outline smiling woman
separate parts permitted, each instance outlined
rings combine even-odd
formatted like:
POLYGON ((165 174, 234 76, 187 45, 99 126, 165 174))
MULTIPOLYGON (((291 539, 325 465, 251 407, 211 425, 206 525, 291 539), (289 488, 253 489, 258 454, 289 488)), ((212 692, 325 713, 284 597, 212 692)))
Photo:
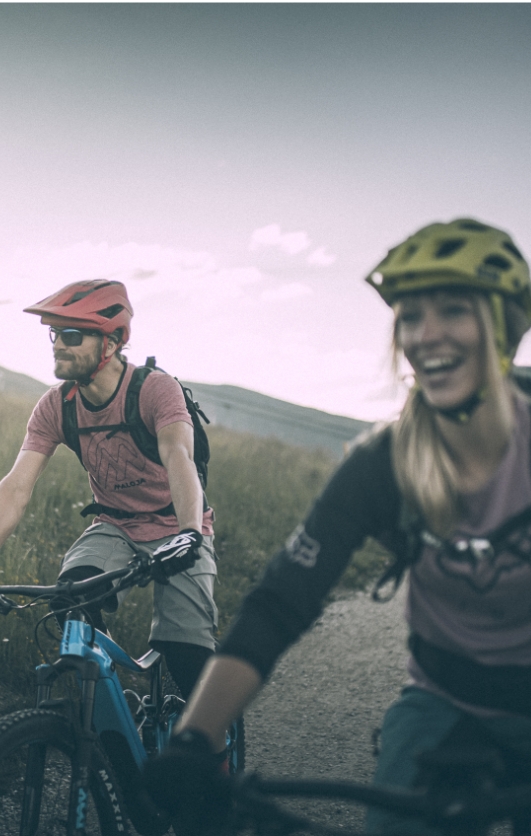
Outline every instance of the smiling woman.
MULTIPOLYGON (((531 323, 531 288, 528 265, 508 234, 471 219, 431 225, 391 250, 368 280, 395 311, 395 353, 407 357, 416 377, 400 419, 363 437, 329 483, 307 517, 270 564, 260 584, 250 594, 185 711, 182 730, 167 757, 149 764, 147 780, 154 798, 170 810, 181 804, 189 815, 199 816, 205 811, 195 804, 189 764, 208 763, 209 745, 221 748, 225 726, 237 716, 270 673, 277 658, 318 617, 328 592, 348 565, 350 554, 371 536, 392 550, 396 559, 384 577, 397 583, 409 567, 407 618, 411 634, 408 686, 384 719, 375 783, 408 787, 421 785, 425 779, 415 755, 437 746, 479 745, 487 740, 520 769, 516 781, 531 770, 531 481, 530 463, 531 423, 529 403, 507 375, 520 338, 531 323), (178 794, 184 780, 188 780, 187 797, 178 794)), ((368 813, 367 833, 436 835, 436 829, 380 811, 368 813)), ((202 783, 196 797, 203 802, 212 792, 202 783)))

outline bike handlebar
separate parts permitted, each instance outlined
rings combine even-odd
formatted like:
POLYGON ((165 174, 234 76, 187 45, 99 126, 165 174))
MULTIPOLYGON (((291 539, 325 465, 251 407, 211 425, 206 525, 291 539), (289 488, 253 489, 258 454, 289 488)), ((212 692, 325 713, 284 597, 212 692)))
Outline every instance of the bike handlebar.
POLYGON ((454 823, 467 821, 488 823, 518 816, 524 813, 531 817, 531 783, 500 789, 489 785, 472 792, 470 788, 441 791, 439 787, 425 787, 421 789, 406 789, 398 787, 369 785, 347 781, 333 781, 278 779, 263 779, 255 773, 247 773, 235 779, 233 789, 235 808, 234 826, 228 828, 235 833, 242 829, 241 823, 258 825, 266 819, 272 824, 272 832, 276 833, 283 827, 286 834, 297 830, 316 831, 325 834, 335 834, 339 832, 337 827, 329 827, 284 810, 271 801, 271 797, 295 797, 330 798, 353 801, 410 816, 441 825, 447 828, 454 823))
MULTIPOLYGON (((151 568, 153 561, 150 554, 139 549, 134 557, 126 567, 100 574, 91 578, 79 581, 64 580, 50 586, 32 585, 0 585, 0 615, 7 614, 13 609, 23 608, 9 599, 6 595, 18 595, 35 599, 49 600, 59 595, 67 595, 71 597, 84 596, 100 587, 104 587, 109 581, 120 580, 118 584, 113 587, 112 594, 135 585, 147 584, 152 580, 151 573, 151 568)), ((91 603, 86 598, 84 603, 91 603)))

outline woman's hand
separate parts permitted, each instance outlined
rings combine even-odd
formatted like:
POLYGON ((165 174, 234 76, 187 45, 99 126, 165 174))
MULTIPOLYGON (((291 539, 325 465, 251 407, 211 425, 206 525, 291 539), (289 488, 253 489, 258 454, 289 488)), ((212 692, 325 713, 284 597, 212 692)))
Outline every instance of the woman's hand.
POLYGON ((215 754, 206 736, 198 731, 189 729, 182 732, 172 738, 168 748, 163 754, 147 762, 144 768, 145 788, 156 806, 170 814, 176 832, 185 836, 200 836, 220 831, 228 818, 232 805, 228 775, 221 768, 226 755, 215 754))

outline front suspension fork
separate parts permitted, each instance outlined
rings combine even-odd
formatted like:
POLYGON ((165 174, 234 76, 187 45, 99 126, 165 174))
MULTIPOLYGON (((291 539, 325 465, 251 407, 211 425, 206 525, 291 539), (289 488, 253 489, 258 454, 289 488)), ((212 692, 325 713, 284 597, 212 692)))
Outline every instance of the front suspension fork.
MULTIPOLYGON (((37 669, 37 708, 54 708, 63 707, 68 701, 50 699, 53 684, 59 676, 74 669, 81 683, 81 716, 71 712, 75 736, 70 787, 66 836, 86 836, 86 820, 89 791, 91 754, 96 736, 92 728, 96 684, 99 678, 99 665, 94 661, 72 656, 63 656, 52 665, 44 665, 37 669)), ((35 743, 29 747, 26 771, 25 789, 21 815, 20 836, 34 836, 38 831, 46 755, 46 743, 35 743)))

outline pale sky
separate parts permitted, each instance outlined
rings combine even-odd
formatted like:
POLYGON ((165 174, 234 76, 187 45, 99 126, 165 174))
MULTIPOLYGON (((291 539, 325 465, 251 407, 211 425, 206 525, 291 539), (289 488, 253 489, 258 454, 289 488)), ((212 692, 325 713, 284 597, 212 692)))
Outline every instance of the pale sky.
MULTIPOLYGON (((113 278, 125 281, 135 309, 129 356, 137 364, 153 353, 161 366, 187 380, 238 385, 297 403, 368 420, 387 418, 397 409, 402 395, 388 374, 390 311, 362 280, 390 248, 421 225, 470 215, 507 229, 527 255, 531 256, 529 216, 531 124, 531 7, 527 4, 123 4, 0 4, 0 365, 54 383, 47 328, 20 310, 76 278, 113 278)), ((531 366, 531 338, 522 347, 518 360, 531 366)))

